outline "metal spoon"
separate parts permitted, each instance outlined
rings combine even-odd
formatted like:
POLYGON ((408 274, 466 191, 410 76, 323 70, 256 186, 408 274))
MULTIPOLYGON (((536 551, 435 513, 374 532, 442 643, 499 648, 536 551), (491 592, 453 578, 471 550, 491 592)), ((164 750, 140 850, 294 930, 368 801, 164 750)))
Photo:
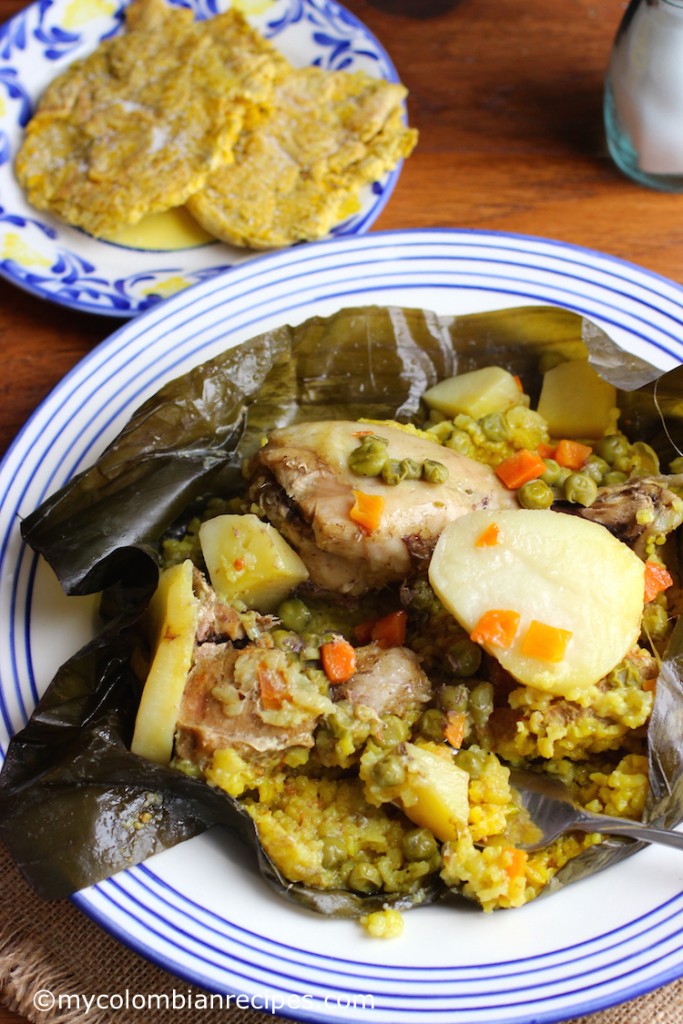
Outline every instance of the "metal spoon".
POLYGON ((546 846, 556 838, 566 832, 574 830, 624 836, 645 842, 663 844, 683 850, 683 833, 642 824, 633 820, 588 812, 574 801, 564 784, 548 776, 518 769, 510 769, 510 783, 517 792, 533 823, 541 832, 540 839, 534 834, 533 841, 516 843, 519 849, 532 851, 546 846))

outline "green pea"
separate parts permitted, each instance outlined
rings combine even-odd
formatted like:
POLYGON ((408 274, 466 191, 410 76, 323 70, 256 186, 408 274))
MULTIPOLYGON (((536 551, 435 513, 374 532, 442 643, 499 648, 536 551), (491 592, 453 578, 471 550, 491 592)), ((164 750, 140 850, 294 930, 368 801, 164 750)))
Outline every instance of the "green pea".
POLYGON ((448 479, 449 474, 447 467, 437 461, 426 459, 423 464, 422 473, 423 478, 428 482, 436 484, 444 484, 448 479))
POLYGON ((613 469, 622 473, 629 477, 633 466, 633 458, 632 453, 628 452, 622 456, 618 456, 613 464, 613 469))
POLYGON ((416 828, 404 834, 402 841, 402 848, 405 859, 411 861, 430 861, 438 852, 438 845, 434 836, 427 828, 416 828))
POLYGON ((349 454, 348 460, 349 468, 358 475, 372 477, 380 474, 387 459, 387 441, 373 434, 365 436, 360 445, 349 454))
POLYGON ((343 862, 346 856, 346 851, 339 840, 329 837, 323 839, 322 856, 322 864, 324 868, 332 868, 343 862))
POLYGON ((397 716, 393 715, 388 715, 382 719, 382 726, 377 741, 381 747, 388 748, 394 747, 398 744, 407 740, 409 732, 409 726, 404 720, 397 716))
POLYGON ((394 459, 387 459, 384 464, 381 470, 381 476, 385 483, 395 486, 399 484, 405 478, 405 474, 401 461, 394 459))
POLYGON ((282 646, 283 642, 288 638, 290 634, 287 629, 275 629, 270 632, 270 636, 276 646, 282 646))
POLYGON ((304 645, 300 656, 305 660, 316 660, 320 653, 321 639, 319 635, 314 633, 307 632, 302 635, 301 639, 304 645))
POLYGON ((543 458, 547 470, 538 478, 551 487, 556 486, 560 483, 563 471, 563 467, 561 467, 557 461, 551 458, 543 458))
POLYGON ((406 458, 401 460, 388 459, 382 469, 381 475, 386 484, 395 485, 406 479, 420 479, 423 472, 423 465, 414 459, 406 458))
POLYGON ((632 446, 632 471, 640 476, 658 474, 660 468, 659 461, 659 457, 651 446, 641 441, 637 441, 632 446))
POLYGON ((505 442, 510 436, 510 429, 506 417, 501 412, 487 414, 478 421, 487 438, 491 441, 496 442, 505 442))
POLYGON ((278 649, 295 653, 300 650, 300 639, 290 628, 285 629, 276 629, 270 632, 270 636, 274 644, 278 649))
POLYGON ((464 455, 471 456, 474 451, 474 446, 468 432, 456 428, 446 443, 446 447, 454 450, 464 455))
POLYGON ((298 633, 302 633, 310 623, 312 616, 311 612, 304 602, 296 598, 292 598, 284 601, 278 606, 277 614, 286 630, 287 629, 298 633))
POLYGON ((427 432, 434 435, 440 443, 444 444, 450 437, 453 431, 453 425, 452 421, 444 420, 443 421, 433 424, 427 427, 427 432))
POLYGON ((604 459, 599 456, 592 454, 586 461, 581 470, 593 478, 598 485, 603 481, 604 477, 609 471, 609 465, 604 459))
POLYGON ((466 749, 462 749, 456 754, 454 759, 456 764, 470 775, 471 778, 476 780, 480 778, 485 768, 487 755, 486 751, 479 747, 475 746, 466 749))
POLYGON ((420 733, 425 737, 437 741, 442 741, 444 738, 444 733, 446 725, 446 718, 442 711, 435 708, 431 708, 424 712, 419 721, 419 727, 420 733))
POLYGON ((492 684, 487 682, 477 683, 470 693, 469 706, 469 711, 475 725, 479 728, 485 727, 493 711, 494 705, 494 692, 492 684))
POLYGON ((625 436, 618 433, 603 436, 598 443, 596 447, 596 453, 610 465, 614 465, 616 460, 628 454, 629 444, 625 436))
POLYGON ((404 760, 399 754, 388 754, 377 761, 372 770, 373 779, 381 788, 392 788, 400 785, 404 782, 406 774, 406 768, 404 760))
POLYGON ((358 863, 352 869, 348 877, 348 884, 350 888, 357 892, 366 894, 380 890, 382 887, 382 878, 380 872, 374 865, 367 863, 358 863))
POLYGON ((603 477, 603 484, 606 486, 617 486, 626 482, 628 478, 627 474, 616 470, 611 470, 603 477))
POLYGON ((466 677, 473 676, 479 669, 482 657, 482 649, 466 637, 464 637, 454 642, 448 649, 446 657, 449 665, 456 675, 466 677))
POLYGON ((435 595, 429 583, 426 578, 418 578, 413 585, 412 590, 411 609, 424 612, 431 612, 437 602, 435 595))
POLYGON ((458 684, 456 685, 444 685, 439 694, 439 705, 445 712, 465 713, 467 710, 469 699, 469 688, 464 684, 458 684))
POLYGON ((591 505, 597 496, 597 485, 594 479, 588 475, 582 472, 573 472, 567 479, 564 485, 564 495, 567 501, 587 507, 591 505))
POLYGON ((517 497, 521 506, 526 509, 547 509, 552 505, 554 498, 553 491, 549 485, 539 478, 528 482, 522 485, 517 491, 517 497))
POLYGON ((411 458, 404 458, 401 462, 406 479, 413 479, 417 480, 421 478, 423 474, 423 464, 411 458))

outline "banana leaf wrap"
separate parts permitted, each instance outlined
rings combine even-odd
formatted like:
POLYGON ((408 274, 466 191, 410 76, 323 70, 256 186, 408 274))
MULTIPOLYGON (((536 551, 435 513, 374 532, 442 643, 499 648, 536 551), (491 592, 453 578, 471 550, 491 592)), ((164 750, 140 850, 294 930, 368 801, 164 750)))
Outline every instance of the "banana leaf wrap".
MULTIPOLYGON (((26 725, 11 741, 0 779, 0 833, 28 881, 44 898, 60 898, 215 826, 227 827, 253 846, 262 876, 279 893, 324 914, 353 916, 387 904, 386 897, 317 890, 285 880, 259 845, 252 821, 238 801, 196 779, 142 760, 128 750, 141 687, 132 669, 139 621, 157 584, 159 539, 205 494, 227 495, 240 489, 242 461, 256 450, 266 430, 303 420, 368 417, 420 422, 422 393, 444 376, 496 363, 522 376, 533 400, 540 390, 539 355, 548 350, 571 358, 587 354, 600 373, 618 387, 623 430, 653 443, 665 461, 683 451, 683 367, 664 373, 619 347, 597 326, 567 310, 540 305, 453 318, 399 307, 355 307, 293 327, 282 326, 229 350, 165 385, 135 412, 125 428, 92 467, 81 473, 22 522, 23 539, 51 565, 66 594, 102 593, 103 631, 61 667, 26 725)), ((683 819, 683 625, 678 623, 663 663, 650 727, 651 793, 646 817, 671 826, 683 819)), ((548 891, 614 863, 638 849, 640 844, 617 840, 591 848, 560 871, 548 891)), ((450 896, 441 884, 431 882, 394 903, 402 908, 450 896)))

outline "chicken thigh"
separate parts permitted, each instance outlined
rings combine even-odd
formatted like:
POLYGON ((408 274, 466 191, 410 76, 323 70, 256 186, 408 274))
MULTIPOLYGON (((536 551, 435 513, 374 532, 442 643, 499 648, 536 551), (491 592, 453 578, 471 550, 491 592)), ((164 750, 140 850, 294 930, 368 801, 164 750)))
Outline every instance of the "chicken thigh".
POLYGON ((501 484, 492 468, 445 447, 417 432, 383 424, 369 430, 367 425, 348 421, 321 421, 274 430, 249 466, 249 499, 297 551, 309 570, 312 585, 354 596, 403 579, 415 571, 420 559, 430 552, 449 521, 474 510, 518 507, 515 495, 501 484), (413 467, 436 462, 443 468, 439 483, 421 478, 406 478, 397 483, 387 483, 382 475, 359 474, 350 464, 349 458, 369 433, 375 433, 386 445, 387 457, 394 464, 409 459, 413 467), (378 525, 369 532, 350 516, 358 492, 382 499, 378 525))

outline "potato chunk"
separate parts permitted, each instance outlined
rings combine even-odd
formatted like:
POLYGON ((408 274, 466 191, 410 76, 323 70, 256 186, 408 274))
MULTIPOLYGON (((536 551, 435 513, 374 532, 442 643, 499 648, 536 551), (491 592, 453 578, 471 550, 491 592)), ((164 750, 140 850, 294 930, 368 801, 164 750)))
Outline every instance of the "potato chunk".
POLYGON ((411 743, 406 743, 407 765, 406 781, 400 786, 398 797, 406 816, 417 825, 428 828, 440 841, 456 840, 468 823, 469 809, 468 787, 470 775, 454 763, 450 755, 444 756, 411 743))
POLYGON ((563 362, 547 371, 544 375, 537 411, 546 420, 550 434, 558 438, 599 438, 605 433, 612 420, 613 411, 617 404, 615 387, 602 379, 590 363, 585 359, 563 362))
POLYGON ((308 577, 308 570, 301 559, 274 527, 252 514, 240 515, 222 515, 203 523, 199 532, 200 543, 212 586, 219 597, 229 603, 238 601, 263 613, 273 612, 283 598, 308 577))
POLYGON ((490 366, 471 371, 443 380, 425 392, 424 399, 429 407, 452 417, 462 413, 477 419, 491 413, 503 411, 519 403, 522 397, 517 382, 512 374, 500 367, 490 366))
POLYGON ((193 590, 193 566, 190 559, 161 572, 158 587, 149 605, 149 621, 155 651, 138 710, 131 748, 132 752, 160 764, 169 764, 172 755, 175 731, 184 689, 192 661, 199 610, 199 601, 193 590))
POLYGON ((638 639, 644 601, 644 564, 630 549, 601 526, 578 517, 549 510, 476 511, 450 524, 437 543, 429 571, 430 581, 439 598, 461 624, 520 682, 575 701, 620 662, 638 639), (495 544, 478 543, 486 531, 496 524, 495 544))

